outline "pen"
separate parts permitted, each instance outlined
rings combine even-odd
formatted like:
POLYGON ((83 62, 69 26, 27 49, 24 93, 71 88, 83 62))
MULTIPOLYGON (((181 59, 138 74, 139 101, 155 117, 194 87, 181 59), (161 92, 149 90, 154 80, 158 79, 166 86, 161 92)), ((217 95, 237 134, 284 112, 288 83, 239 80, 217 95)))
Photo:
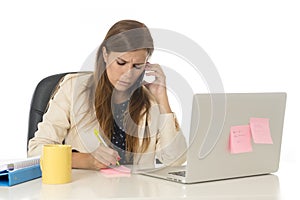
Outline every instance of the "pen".
MULTIPOLYGON (((108 145, 106 144, 104 140, 99 133, 100 132, 96 129, 94 129, 94 133, 97 138, 101 144, 102 144, 106 147, 108 147, 108 145)), ((117 160, 116 164, 119 166, 120 166, 119 162, 117 160)))

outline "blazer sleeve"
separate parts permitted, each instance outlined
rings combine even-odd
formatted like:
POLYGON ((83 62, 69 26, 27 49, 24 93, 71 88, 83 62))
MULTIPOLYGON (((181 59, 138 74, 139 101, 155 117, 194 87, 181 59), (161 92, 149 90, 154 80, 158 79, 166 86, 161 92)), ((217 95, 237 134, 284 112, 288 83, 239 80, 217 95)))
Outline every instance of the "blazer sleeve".
POLYGON ((163 164, 168 165, 179 165, 183 164, 186 160, 186 155, 187 145, 186 140, 179 127, 177 127, 176 122, 176 117, 174 113, 170 113, 166 114, 159 114, 158 121, 158 130, 156 146, 156 155, 157 157, 163 164))
POLYGON ((41 155, 42 151, 43 144, 61 144, 65 138, 70 127, 70 113, 72 94, 72 78, 69 77, 69 75, 66 75, 63 81, 59 84, 59 88, 49 101, 48 109, 43 116, 43 120, 38 125, 38 129, 35 133, 35 136, 29 142, 28 157, 34 156, 41 155))

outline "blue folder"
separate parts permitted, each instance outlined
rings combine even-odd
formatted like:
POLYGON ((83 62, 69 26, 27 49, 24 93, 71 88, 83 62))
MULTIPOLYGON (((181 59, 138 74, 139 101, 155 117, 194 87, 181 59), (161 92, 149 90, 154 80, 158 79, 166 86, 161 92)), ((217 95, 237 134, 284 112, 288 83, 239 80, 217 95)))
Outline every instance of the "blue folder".
POLYGON ((8 171, 1 172, 0 175, 0 186, 12 186, 21 183, 31 180, 41 177, 42 173, 41 172, 40 165, 32 165, 34 166, 27 167, 25 168, 8 171))

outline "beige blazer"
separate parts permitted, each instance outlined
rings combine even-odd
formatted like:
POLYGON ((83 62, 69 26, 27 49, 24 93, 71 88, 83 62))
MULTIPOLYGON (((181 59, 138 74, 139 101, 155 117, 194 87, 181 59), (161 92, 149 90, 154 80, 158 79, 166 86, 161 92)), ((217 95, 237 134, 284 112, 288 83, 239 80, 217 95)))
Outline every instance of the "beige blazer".
MULTIPOLYGON (((93 132, 96 127, 99 131, 99 125, 96 119, 95 113, 90 116, 89 121, 92 119, 93 123, 88 127, 84 126, 87 121, 85 114, 88 107, 87 98, 87 92, 84 92, 88 80, 92 75, 92 73, 82 73, 78 74, 72 74, 66 75, 63 81, 59 84, 59 88, 49 103, 48 111, 44 114, 43 119, 38 125, 38 129, 35 134, 35 137, 29 141, 28 157, 40 155, 44 144, 61 144, 65 139, 65 143, 70 145, 79 152, 88 153, 94 151, 100 144, 93 132)), ((185 138, 181 132, 176 130, 175 123, 174 114, 160 114, 159 107, 153 102, 149 113, 148 124, 150 132, 150 143, 146 152, 142 154, 138 154, 134 155, 134 164, 144 167, 153 167, 156 157, 163 163, 169 165, 180 165, 186 160, 185 153, 187 147, 185 138)), ((138 135, 141 141, 145 131, 146 115, 138 128, 138 135)))

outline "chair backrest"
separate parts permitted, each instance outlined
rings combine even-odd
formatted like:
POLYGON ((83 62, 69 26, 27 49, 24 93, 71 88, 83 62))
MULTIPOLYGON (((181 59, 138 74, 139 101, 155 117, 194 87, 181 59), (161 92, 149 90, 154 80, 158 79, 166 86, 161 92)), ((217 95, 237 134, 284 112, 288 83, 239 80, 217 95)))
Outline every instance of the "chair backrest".
POLYGON ((41 80, 36 87, 31 101, 29 118, 29 122, 27 140, 27 151, 28 149, 28 143, 30 139, 34 137, 34 133, 36 132, 38 127, 38 123, 42 121, 42 118, 44 114, 49 101, 52 94, 60 80, 67 74, 74 73, 78 73, 76 72, 69 72, 65 73, 62 73, 49 76, 41 80))

